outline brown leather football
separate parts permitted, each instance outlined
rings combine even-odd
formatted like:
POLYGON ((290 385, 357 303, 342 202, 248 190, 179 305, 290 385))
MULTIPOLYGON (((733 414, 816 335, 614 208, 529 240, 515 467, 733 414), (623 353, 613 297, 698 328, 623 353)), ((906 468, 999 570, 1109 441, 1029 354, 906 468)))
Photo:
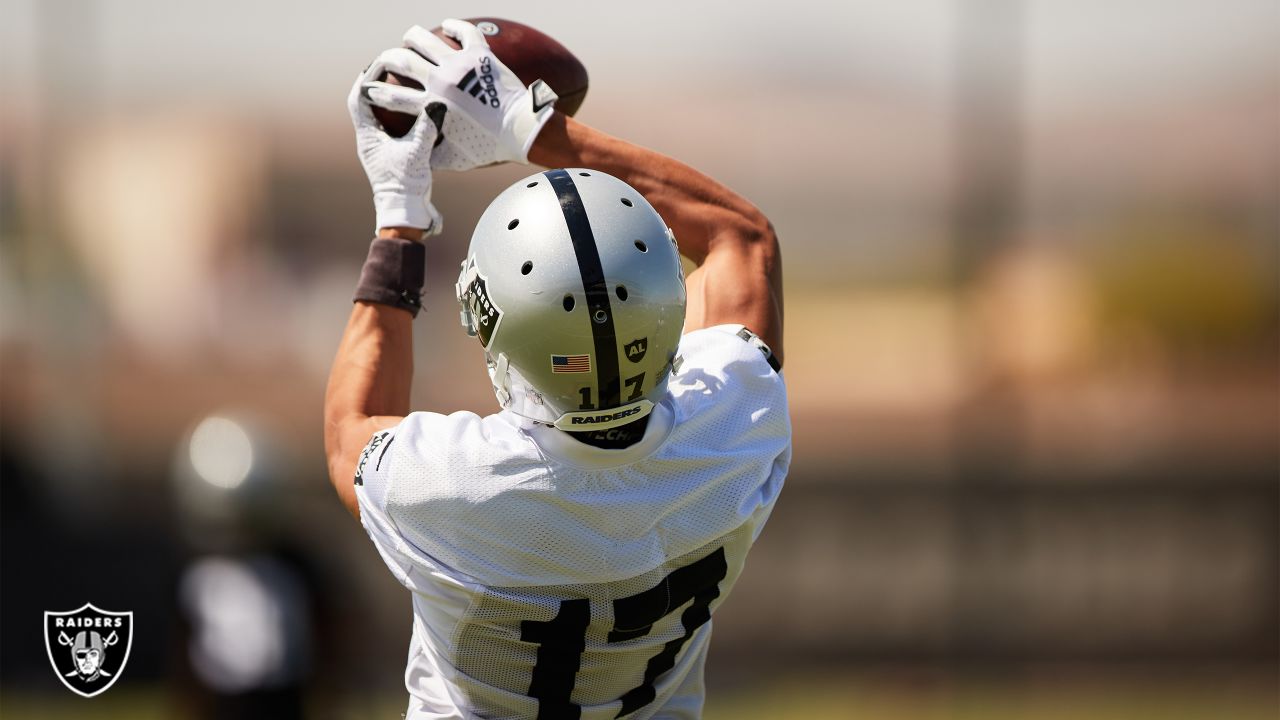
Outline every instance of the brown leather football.
MULTIPOLYGON (((466 19, 481 30, 494 54, 527 85, 540 78, 559 95, 555 108, 566 115, 574 115, 582 104, 588 88, 588 75, 585 67, 577 57, 555 39, 527 25, 499 18, 480 17, 466 19)), ((373 112, 385 131, 393 137, 402 137, 412 129, 417 116, 388 110, 374 106, 373 112)), ((421 84, 409 78, 393 73, 385 73, 380 79, 392 84, 404 85, 421 89, 421 84)), ((458 43, 445 35, 439 26, 431 30, 453 48, 460 47, 458 43)))

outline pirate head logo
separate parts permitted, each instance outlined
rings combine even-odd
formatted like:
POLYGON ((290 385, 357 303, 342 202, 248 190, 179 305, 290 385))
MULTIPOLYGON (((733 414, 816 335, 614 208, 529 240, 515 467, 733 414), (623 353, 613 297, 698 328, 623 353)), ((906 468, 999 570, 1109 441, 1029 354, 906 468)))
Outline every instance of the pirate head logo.
POLYGON ((483 347, 487 348, 501 321, 504 312, 492 301, 487 288, 487 279, 476 267, 474 257, 463 262, 456 290, 457 298, 462 307, 462 322, 469 335, 478 336, 483 347))
POLYGON ((44 625, 46 647, 52 666, 62 682, 72 691, 85 697, 93 697, 105 691, 117 680, 128 659, 132 637, 132 612, 115 612, 100 610, 89 603, 76 610, 64 612, 45 612, 44 625))

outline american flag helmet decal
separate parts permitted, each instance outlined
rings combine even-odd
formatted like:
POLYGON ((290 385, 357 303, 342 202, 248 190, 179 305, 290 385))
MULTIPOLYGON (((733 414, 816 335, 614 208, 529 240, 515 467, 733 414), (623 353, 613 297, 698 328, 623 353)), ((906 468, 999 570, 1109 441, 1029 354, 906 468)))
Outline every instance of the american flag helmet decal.
POLYGON ((553 373, 584 373, 591 372, 591 357, 589 354, 571 355, 559 355, 553 354, 551 357, 551 368, 553 373))

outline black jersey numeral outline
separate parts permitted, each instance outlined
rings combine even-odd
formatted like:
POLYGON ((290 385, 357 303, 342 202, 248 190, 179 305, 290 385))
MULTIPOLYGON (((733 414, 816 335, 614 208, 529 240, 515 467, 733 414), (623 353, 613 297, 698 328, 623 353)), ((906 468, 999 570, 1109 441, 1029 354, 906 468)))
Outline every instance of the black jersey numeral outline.
POLYGON ((578 720, 581 707, 570 702, 570 696, 585 647, 585 635, 590 619, 590 608, 588 599, 571 599, 562 601, 557 615, 551 621, 522 621, 520 640, 538 644, 537 658, 528 693, 539 700, 538 720, 578 720))
MULTIPOLYGON (((649 659, 640 685, 628 691, 620 698, 622 706, 615 718, 622 718, 656 699, 655 683, 658 677, 673 668, 678 655, 695 631, 710 619, 710 604, 721 595, 719 584, 727 576, 728 568, 725 552, 722 546, 696 562, 674 570, 653 587, 640 593, 613 601, 614 625, 607 638, 608 643, 626 642, 648 635, 656 622, 688 604, 680 616, 684 634, 664 644, 660 652, 649 659)), ((561 601, 557 615, 549 621, 522 621, 521 640, 539 645, 528 693, 540 703, 536 720, 579 720, 582 707, 570 701, 585 644, 586 631, 590 618, 589 600, 579 598, 561 601)))

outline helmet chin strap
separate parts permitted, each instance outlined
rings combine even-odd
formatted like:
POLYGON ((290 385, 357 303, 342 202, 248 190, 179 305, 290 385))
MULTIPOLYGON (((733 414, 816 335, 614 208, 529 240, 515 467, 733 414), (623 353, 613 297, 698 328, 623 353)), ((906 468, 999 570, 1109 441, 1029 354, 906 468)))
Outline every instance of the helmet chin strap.
POLYGON ((511 382, 509 370, 509 361, 506 353, 499 353, 496 363, 492 371, 492 381, 496 396, 501 407, 505 408, 509 407, 511 399, 511 382))

